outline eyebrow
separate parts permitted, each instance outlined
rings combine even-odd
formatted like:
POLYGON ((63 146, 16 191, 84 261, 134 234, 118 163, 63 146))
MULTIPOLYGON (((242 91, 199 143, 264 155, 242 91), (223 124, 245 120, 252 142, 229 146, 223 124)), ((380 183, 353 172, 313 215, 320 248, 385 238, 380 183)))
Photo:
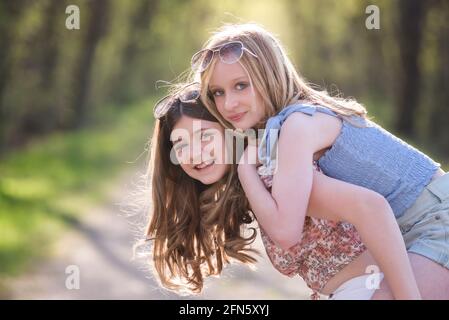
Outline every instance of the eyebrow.
MULTIPOLYGON (((241 80, 247 80, 247 76, 245 75, 243 76, 242 76, 232 79, 231 82, 237 82, 241 80)), ((213 84, 210 84, 209 87, 209 89, 212 89, 214 87, 221 87, 213 84)))
MULTIPOLYGON (((203 131, 211 129, 212 128, 203 128, 196 130, 194 133, 194 134, 199 132, 200 131, 202 132, 203 131)), ((180 142, 181 140, 182 142, 182 138, 178 138, 177 140, 173 141, 172 140, 173 145, 174 145, 180 142)))
POLYGON ((247 79, 247 76, 245 75, 243 76, 241 76, 236 78, 231 81, 234 81, 235 82, 240 80, 247 79))
POLYGON ((199 132, 200 130, 201 132, 209 129, 211 128, 203 128, 196 130, 194 133, 194 134, 199 132))

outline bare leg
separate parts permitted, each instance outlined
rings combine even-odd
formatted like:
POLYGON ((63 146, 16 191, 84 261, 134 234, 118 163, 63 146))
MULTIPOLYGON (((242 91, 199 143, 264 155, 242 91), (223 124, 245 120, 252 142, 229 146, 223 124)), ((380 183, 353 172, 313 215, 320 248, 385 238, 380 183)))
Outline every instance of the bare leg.
MULTIPOLYGON (((422 298, 428 300, 449 300, 449 269, 448 269, 425 257, 414 253, 408 253, 411 264, 422 298)), ((394 298, 389 287, 385 280, 381 284, 379 290, 373 295, 372 300, 390 300, 394 298)))

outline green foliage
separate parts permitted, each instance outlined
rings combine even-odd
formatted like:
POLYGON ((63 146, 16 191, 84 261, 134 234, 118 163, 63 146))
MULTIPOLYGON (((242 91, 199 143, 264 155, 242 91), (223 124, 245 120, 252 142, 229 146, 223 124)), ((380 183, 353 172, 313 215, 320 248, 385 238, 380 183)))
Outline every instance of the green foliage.
MULTIPOLYGON (((46 254, 49 244, 77 221, 77 217, 90 202, 103 198, 104 189, 120 171, 132 164, 142 151, 151 126, 151 104, 144 98, 164 94, 154 89, 156 80, 176 81, 180 74, 188 69, 191 56, 199 49, 211 33, 224 23, 257 22, 278 36, 301 74, 309 81, 335 94, 354 97, 365 105, 375 121, 402 137, 401 132, 396 132, 395 121, 404 114, 398 114, 399 89, 408 73, 401 68, 401 53, 408 48, 400 45, 404 35, 398 32, 399 17, 405 1, 369 0, 226 0, 218 1, 196 0, 137 0, 133 1, 111 0, 101 2, 98 12, 107 11, 106 25, 96 42, 89 38, 89 26, 95 26, 97 17, 92 15, 92 1, 79 0, 0 1, 0 277, 19 273, 35 258, 46 254), (70 4, 80 6, 81 30, 65 29, 65 7, 70 4), (372 3, 380 8, 380 30, 367 30, 365 26, 365 8, 372 3), (80 112, 76 101, 85 101, 86 121, 82 130, 73 130, 73 124, 80 112), (94 50, 91 67, 87 68, 80 61, 89 40, 94 50), (81 79, 87 79, 86 99, 79 99, 81 79)), ((426 1, 421 29, 422 43, 418 53, 420 81, 418 106, 410 124, 414 137, 404 137, 438 159, 449 159, 449 101, 448 78, 449 1, 426 1)))
MULTIPOLYGON (((138 0, 129 2, 112 0, 104 2, 104 12, 108 11, 107 25, 94 47, 95 53, 92 68, 85 69, 90 85, 87 92, 87 123, 95 125, 93 114, 98 109, 121 105, 155 93, 155 81, 160 80, 175 81, 182 72, 188 70, 191 55, 199 49, 211 32, 224 23, 255 22, 264 26, 279 37, 302 75, 308 80, 335 94, 381 100, 386 110, 373 113, 388 117, 381 121, 395 126, 396 112, 400 85, 403 78, 400 61, 398 19, 403 3, 384 0, 346 0, 342 1, 320 0, 269 0, 263 1, 251 0, 210 2, 205 0, 180 1, 138 0), (380 30, 369 30, 365 28, 366 7, 373 4, 380 8, 380 30)), ((49 10, 57 3, 50 0, 30 1, 17 1, 0 10, 0 33, 10 36, 4 38, 7 50, 3 62, 9 66, 0 78, 7 82, 3 90, 0 82, 0 146, 19 146, 36 136, 71 127, 77 117, 78 73, 83 44, 88 38, 89 25, 95 22, 89 2, 83 0, 59 1, 55 10, 49 10), (81 15, 81 30, 67 30, 65 26, 65 7, 69 4, 79 5, 81 15), (56 65, 43 66, 50 53, 56 65)), ((447 105, 447 96, 442 88, 447 77, 447 50, 443 40, 447 38, 447 2, 433 1, 425 6, 424 22, 421 28, 423 43, 420 49, 419 64, 422 71, 420 97, 422 101, 413 117, 412 129, 418 138, 428 140, 437 136, 437 148, 446 148, 448 141, 444 130, 440 119, 448 119, 448 109, 436 106, 447 105), (436 121, 438 126, 430 125, 436 121)))
POLYGON ((34 141, 25 149, 12 153, 0 163, 0 246, 0 276, 20 273, 28 262, 47 253, 50 243, 58 238, 66 228, 71 227, 85 207, 103 198, 107 187, 124 168, 135 169, 137 165, 135 161, 144 150, 146 141, 151 131, 151 101, 145 101, 132 105, 102 121, 102 125, 94 129, 88 129, 68 134, 56 133, 47 138, 34 141))

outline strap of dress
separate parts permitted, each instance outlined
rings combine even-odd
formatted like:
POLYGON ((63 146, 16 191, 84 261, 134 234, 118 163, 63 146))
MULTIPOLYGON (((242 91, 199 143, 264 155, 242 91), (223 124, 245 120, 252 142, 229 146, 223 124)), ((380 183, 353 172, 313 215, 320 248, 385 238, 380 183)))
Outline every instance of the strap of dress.
POLYGON ((299 103, 288 106, 276 115, 268 119, 258 150, 259 161, 274 174, 276 166, 276 151, 279 134, 281 128, 286 119, 294 112, 301 112, 310 116, 312 116, 317 112, 322 112, 337 117, 338 115, 329 109, 324 107, 307 103, 299 103))

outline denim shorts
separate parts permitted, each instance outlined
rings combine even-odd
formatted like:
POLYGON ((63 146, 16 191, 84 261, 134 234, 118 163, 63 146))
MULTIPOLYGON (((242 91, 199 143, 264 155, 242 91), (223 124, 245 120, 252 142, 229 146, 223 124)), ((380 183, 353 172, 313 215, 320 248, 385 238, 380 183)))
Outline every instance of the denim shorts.
POLYGON ((449 172, 432 181, 426 186, 414 204, 400 217, 397 220, 405 242, 408 253, 409 252, 418 254, 428 258, 449 269, 449 172))

